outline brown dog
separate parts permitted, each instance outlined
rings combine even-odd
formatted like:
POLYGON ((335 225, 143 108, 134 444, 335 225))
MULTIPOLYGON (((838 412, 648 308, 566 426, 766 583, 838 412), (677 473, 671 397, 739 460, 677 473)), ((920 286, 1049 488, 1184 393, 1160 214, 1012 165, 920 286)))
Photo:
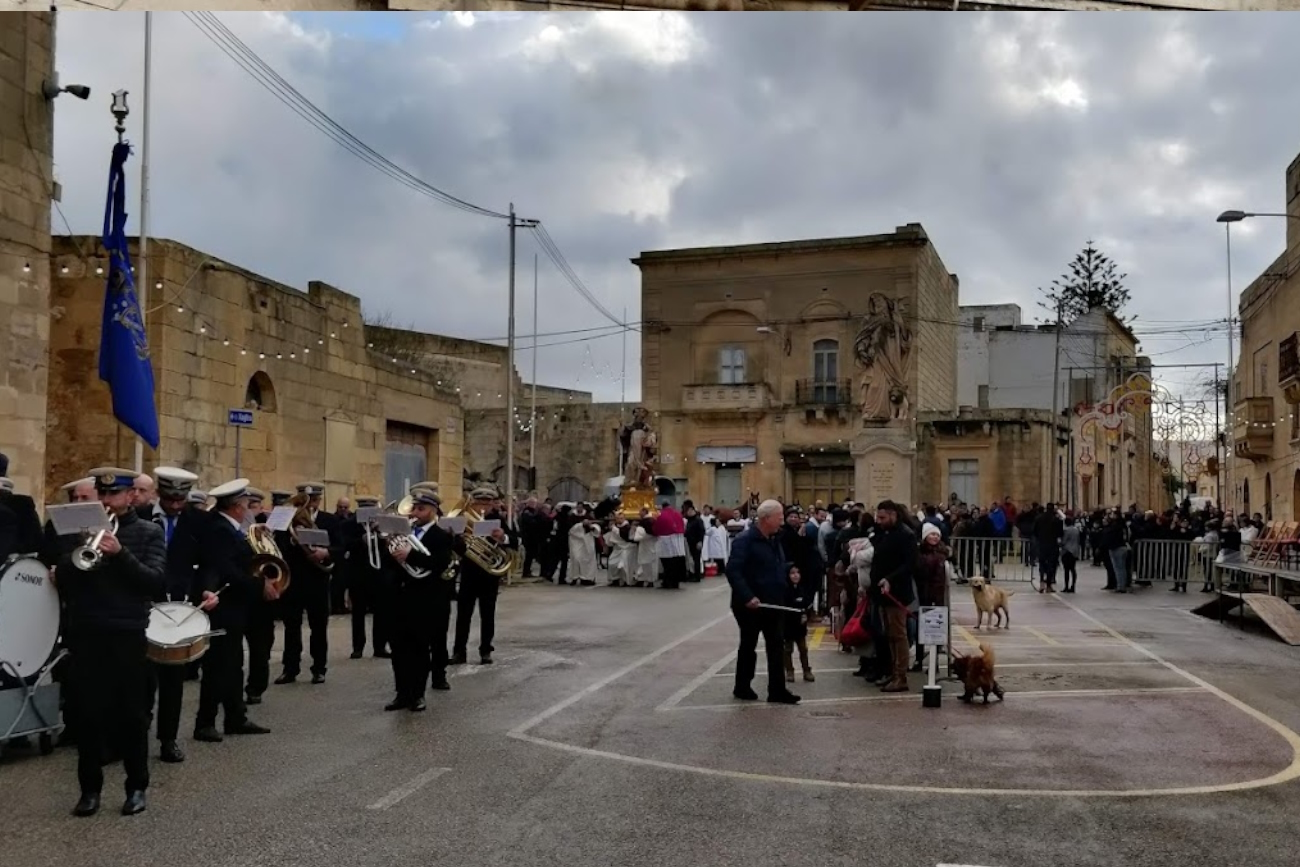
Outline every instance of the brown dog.
POLYGON ((1014 593, 987 583, 984 577, 976 575, 969 580, 977 610, 977 629, 981 628, 987 615, 990 627, 1009 628, 1008 600, 1014 593))
POLYGON ((995 678, 995 654, 989 645, 982 643, 979 646, 982 656, 963 656, 953 651, 953 670, 955 675, 964 682, 965 692, 959 699, 970 704, 977 692, 982 692, 984 705, 988 703, 990 693, 996 695, 1000 701, 1004 700, 1004 691, 995 678))

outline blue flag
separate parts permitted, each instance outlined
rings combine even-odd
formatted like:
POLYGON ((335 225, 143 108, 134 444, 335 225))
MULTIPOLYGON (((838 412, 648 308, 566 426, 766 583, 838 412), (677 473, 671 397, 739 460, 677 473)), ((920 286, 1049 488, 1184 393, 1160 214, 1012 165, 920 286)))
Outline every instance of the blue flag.
POLYGON ((117 143, 112 154, 102 242, 109 255, 110 262, 103 313, 99 368, 99 377, 109 385, 115 418, 156 450, 159 443, 159 426, 154 397, 154 380, 146 331, 131 269, 125 226, 126 221, 124 165, 130 153, 129 143, 117 143))

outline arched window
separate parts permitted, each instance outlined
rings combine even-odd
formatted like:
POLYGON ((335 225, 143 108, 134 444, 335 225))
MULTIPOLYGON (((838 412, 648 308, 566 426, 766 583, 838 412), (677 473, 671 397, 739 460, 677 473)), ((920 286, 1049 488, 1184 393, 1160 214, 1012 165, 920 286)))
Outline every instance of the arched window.
POLYGON ((270 378, 264 371, 257 371, 249 380, 247 384, 244 407, 263 412, 276 412, 276 400, 274 387, 270 378))
POLYGON ((561 478, 550 485, 547 494, 548 498, 557 503, 566 502, 572 502, 576 503, 585 502, 589 496, 589 488, 578 479, 570 476, 561 478))
POLYGON ((837 402, 840 397, 839 392, 838 341, 833 339, 821 339, 813 343, 813 402, 820 404, 837 402))

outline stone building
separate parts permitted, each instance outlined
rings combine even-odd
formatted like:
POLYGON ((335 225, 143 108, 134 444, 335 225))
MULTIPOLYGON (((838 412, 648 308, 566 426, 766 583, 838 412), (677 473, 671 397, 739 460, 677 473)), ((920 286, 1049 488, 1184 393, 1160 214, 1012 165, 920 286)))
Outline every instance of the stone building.
MULTIPOLYGON (((152 239, 148 249, 148 330, 162 438, 156 455, 146 448, 145 466, 168 462, 194 471, 208 487, 241 473, 262 488, 289 487, 308 478, 325 481, 328 497, 358 493, 400 498, 406 482, 436 479, 445 497, 459 496, 462 480, 462 410, 453 382, 408 366, 368 346, 359 298, 315 281, 303 293, 171 240, 152 239), (240 428, 229 424, 230 410, 253 410, 253 425, 240 428)), ((47 485, 57 486, 97 464, 133 465, 134 437, 112 417, 110 394, 96 373, 106 264, 96 237, 59 237, 53 246, 50 349, 51 371, 46 470, 47 485)))
POLYGON ((1231 495, 1227 504, 1246 513, 1260 512, 1270 520, 1300 520, 1300 155, 1286 168, 1287 249, 1248 286, 1240 297, 1241 344, 1232 382, 1233 409, 1231 430, 1232 456, 1229 477, 1231 495))
POLYGON ((1052 413, 1048 410, 1026 409, 986 409, 963 407, 955 413, 918 413, 917 487, 924 493, 918 500, 956 506, 985 506, 1010 496, 1017 503, 1045 502, 1052 498, 1042 495, 1050 484, 1052 461, 1052 413))
POLYGON ((9 473, 18 489, 42 502, 44 491, 45 420, 49 346, 49 267, 51 200, 54 193, 53 154, 53 105, 43 94, 42 85, 54 77, 54 20, 47 3, 39 12, 0 14, 0 450, 10 457, 9 473))
POLYGON ((806 503, 840 499, 851 493, 865 501, 889 497, 908 502, 923 495, 915 462, 917 413, 955 411, 958 279, 948 272, 920 224, 910 224, 890 233, 873 236, 647 252, 633 260, 642 271, 643 397, 659 435, 661 491, 727 506, 745 500, 750 492, 806 503))

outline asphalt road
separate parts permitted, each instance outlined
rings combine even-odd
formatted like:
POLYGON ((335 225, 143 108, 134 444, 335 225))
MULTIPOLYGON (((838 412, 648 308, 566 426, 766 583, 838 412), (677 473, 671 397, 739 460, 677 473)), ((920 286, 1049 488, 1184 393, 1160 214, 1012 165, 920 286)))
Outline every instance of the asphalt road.
MULTIPOLYGON (((812 652, 817 681, 793 685, 806 699, 800 708, 736 703, 730 697, 734 629, 717 579, 679 591, 531 586, 509 589, 500 600, 496 666, 459 668, 449 693, 432 693, 427 714, 382 712, 392 692, 390 669, 382 659, 348 660, 347 624, 334 618, 329 682, 273 687, 252 716, 274 732, 213 745, 185 742, 189 760, 176 766, 154 762, 149 811, 136 818, 119 817, 121 767, 107 769, 106 810, 93 819, 74 819, 75 755, 65 748, 48 757, 12 752, 0 764, 0 862, 14 867, 106 865, 231 867, 432 864, 587 867, 744 864, 1047 867, 1051 865, 1295 865, 1294 820, 1300 809, 1300 685, 1295 677, 1297 652, 1272 638, 1189 616, 1200 595, 1153 589, 1129 597, 1102 593, 1100 575, 1085 573, 1075 596, 1044 597, 1019 586, 1009 631, 977 632, 966 588, 954 592, 958 645, 987 641, 997 652, 1007 702, 967 708, 949 689, 939 710, 923 710, 919 693, 887 698, 850 675, 856 659, 839 653, 828 636, 812 652)), ((189 735, 197 689, 190 688, 182 734, 189 735)))

